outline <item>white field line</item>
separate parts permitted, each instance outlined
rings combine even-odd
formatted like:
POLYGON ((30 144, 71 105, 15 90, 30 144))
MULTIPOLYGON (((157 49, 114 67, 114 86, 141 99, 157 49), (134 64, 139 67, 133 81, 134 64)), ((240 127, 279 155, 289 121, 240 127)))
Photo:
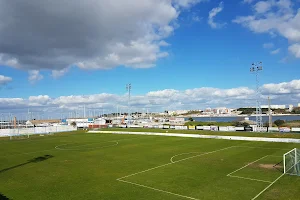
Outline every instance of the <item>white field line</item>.
POLYGON ((97 143, 91 143, 83 145, 73 146, 75 147, 79 147, 91 145, 98 144, 102 144, 112 142, 116 143, 112 145, 109 145, 100 147, 90 148, 80 149, 74 148, 76 149, 60 148, 60 147, 72 144, 73 144, 75 143, 64 144, 56 146, 55 149, 62 150, 82 150, 95 149, 99 149, 107 147, 116 146, 120 143, 117 142, 127 140, 131 140, 140 138, 142 137, 136 137, 132 138, 128 138, 116 140, 105 141, 97 143))
POLYGON ((196 200, 200 200, 192 197, 182 195, 167 191, 151 187, 135 183, 128 181, 122 180, 118 180, 122 182, 123 182, 137 186, 142 187, 153 190, 169 194, 177 196, 188 199, 196 200))
POLYGON ((171 156, 170 162, 173 163, 174 163, 173 159, 178 156, 183 155, 197 153, 202 153, 200 152, 190 152, 186 153, 183 153, 175 155, 172 157, 171 156))
POLYGON ((273 183, 271 181, 267 181, 263 180, 250 178, 238 176, 228 175, 226 176, 230 177, 237 178, 249 180, 262 182, 269 183, 273 183))
POLYGON ((209 152, 208 152, 201 154, 189 157, 182 159, 172 162, 166 164, 160 165, 156 167, 150 168, 146 170, 145 170, 135 173, 116 179, 119 180, 133 176, 139 174, 146 172, 162 167, 173 164, 186 160, 193 158, 202 156, 221 151, 235 147, 236 146, 231 146, 229 147, 228 147, 217 150, 209 152))
POLYGON ((283 176, 286 175, 284 173, 277 178, 277 179, 272 182, 270 183, 272 184, 270 184, 258 194, 253 198, 250 200, 255 200, 256 199, 269 188, 283 176))
POLYGON ((243 169, 252 164, 259 161, 260 160, 264 159, 265 158, 269 156, 267 155, 254 161, 236 170, 226 175, 229 176, 230 176, 230 175, 235 173, 241 170, 242 169, 243 169))
POLYGON ((249 146, 245 146, 237 145, 239 146, 234 146, 237 147, 250 148, 266 149, 270 149, 271 151, 271 149, 284 150, 289 150, 291 149, 279 148, 273 148, 269 147, 271 148, 265 147, 261 147, 249 146))
MULTIPOLYGON (((77 149, 79 148, 59 148, 62 146, 68 145, 70 144, 65 144, 56 146, 55 149, 62 150, 84 150, 99 149, 108 147, 117 146, 119 143, 116 141, 114 141, 115 144, 103 146, 91 148, 77 149)), ((91 143, 91 144, 84 145, 74 146, 75 147, 80 147, 85 146, 92 145, 97 143, 91 143)), ((102 144, 104 143, 99 143, 98 144, 102 144)), ((109 143, 107 142, 106 142, 105 143, 109 143)))
MULTIPOLYGON (((48 151, 57 150, 57 148, 56 147, 60 148, 58 147, 62 145, 59 145, 57 146, 54 148, 49 149, 45 150, 37 151, 30 152, 18 153, 7 155, 0 155, 0 157, 6 157, 13 156, 30 154, 43 152, 48 151)), ((116 140, 106 141, 102 143, 111 142, 116 142, 126 140, 131 140, 140 138, 142 137, 135 137, 133 138, 129 138, 116 140)), ((56 139, 58 138, 53 138, 49 139, 41 139, 39 142, 42 141, 47 140, 51 140, 56 139)), ((39 140, 35 140, 35 142, 38 142, 38 141, 39 140)), ((66 137, 64 136, 59 136, 62 137, 66 137)), ((58 149, 61 150, 63 149, 58 149)), ((70 144, 72 144, 71 142, 70 144)), ((95 142, 94 144, 96 144, 95 142)), ((67 145, 66 143, 65 145, 67 145)))

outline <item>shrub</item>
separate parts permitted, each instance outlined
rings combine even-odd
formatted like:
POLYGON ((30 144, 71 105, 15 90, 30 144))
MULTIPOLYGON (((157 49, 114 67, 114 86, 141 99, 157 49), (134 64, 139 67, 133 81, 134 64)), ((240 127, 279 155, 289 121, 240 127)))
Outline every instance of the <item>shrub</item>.
POLYGON ((283 126, 282 125, 286 122, 284 120, 278 119, 279 120, 275 120, 274 123, 274 125, 275 123, 277 127, 283 126))

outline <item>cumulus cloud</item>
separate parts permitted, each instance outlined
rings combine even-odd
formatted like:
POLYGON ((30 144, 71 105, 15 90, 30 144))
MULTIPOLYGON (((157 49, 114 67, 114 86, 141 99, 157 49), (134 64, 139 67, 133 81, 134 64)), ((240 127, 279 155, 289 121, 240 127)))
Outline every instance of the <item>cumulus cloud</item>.
POLYGON ((7 84, 8 83, 12 81, 12 79, 13 78, 9 77, 3 75, 0 75, 0 87, 7 84))
POLYGON ((204 0, 109 0, 87 0, 83 1, 79 0, 66 1, 56 0, 49 1, 31 0, 30 3, 22 0, 16 0, 14 1, 0 1, 0 64, 27 70, 36 70, 47 69, 52 71, 52 76, 56 78, 67 72, 68 67, 73 66, 77 66, 83 69, 110 69, 119 66, 124 66, 138 68, 146 68, 155 66, 157 60, 168 56, 167 52, 163 51, 160 47, 167 44, 162 41, 172 35, 176 26, 176 21, 181 11, 187 9, 204 0))
POLYGON ((234 23, 240 24, 245 27, 249 29, 255 33, 267 33, 271 35, 275 35, 276 34, 281 36, 287 39, 292 44, 289 50, 297 57, 297 54, 295 54, 295 48, 298 46, 293 46, 300 41, 300 9, 296 10, 295 11, 294 6, 291 0, 267 0, 265 1, 261 1, 257 3, 253 6, 254 10, 255 10, 253 15, 244 16, 240 16, 233 20, 234 23))
POLYGON ((270 10, 273 5, 273 1, 260 1, 258 2, 254 5, 254 7, 255 11, 260 14, 264 13, 270 10))
POLYGON ((277 49, 272 51, 269 53, 273 55, 280 53, 280 48, 277 49))
POLYGON ((224 8, 224 3, 222 2, 220 2, 219 6, 215 8, 212 9, 209 13, 208 19, 208 23, 213 29, 214 27, 214 29, 223 27, 226 24, 222 23, 218 23, 214 21, 214 19, 218 13, 220 13, 224 8))
POLYGON ((274 44, 272 43, 264 43, 263 46, 263 48, 268 49, 275 47, 274 46, 274 44))
MULTIPOLYGON (((201 87, 184 90, 166 89, 165 90, 151 91, 142 95, 132 95, 130 104, 132 112, 144 110, 157 111, 169 110, 190 109, 203 109, 207 107, 217 107, 224 106, 233 108, 245 106, 254 106, 256 97, 255 94, 255 90, 247 87, 243 87, 224 89, 208 87, 201 87)), ((102 94, 61 96, 56 98, 52 98, 47 95, 31 96, 27 99, 23 98, 0 98, 0 111, 3 113, 7 112, 20 113, 27 113, 28 108, 32 111, 38 113, 45 113, 45 115, 56 115, 60 117, 58 114, 82 111, 84 106, 85 106, 87 110, 93 110, 109 112, 116 112, 117 109, 122 112, 128 112, 128 99, 126 94, 122 95, 103 93, 102 94)), ((266 84, 260 87, 262 103, 267 104, 267 97, 270 96, 273 104, 294 104, 298 103, 300 94, 300 80, 293 80, 289 82, 275 83, 266 84)))
POLYGON ((300 58, 300 44, 299 43, 295 43, 297 44, 294 44, 290 46, 289 45, 289 50, 295 57, 300 58))
POLYGON ((289 82, 285 82, 274 84, 276 83, 267 84, 263 85, 262 88, 262 92, 266 94, 280 95, 281 94, 300 94, 300 80, 294 80, 289 82))
POLYGON ((37 82, 38 81, 42 80, 43 78, 43 74, 42 76, 38 70, 30 70, 29 72, 29 76, 28 78, 29 82, 33 84, 37 82))
POLYGON ((243 0, 243 3, 248 3, 249 4, 255 1, 253 0, 243 0))

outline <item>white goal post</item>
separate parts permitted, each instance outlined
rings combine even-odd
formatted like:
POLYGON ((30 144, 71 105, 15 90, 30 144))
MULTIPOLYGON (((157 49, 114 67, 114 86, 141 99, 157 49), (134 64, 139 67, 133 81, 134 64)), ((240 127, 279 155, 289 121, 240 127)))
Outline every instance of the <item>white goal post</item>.
POLYGON ((284 170, 284 174, 300 176, 300 149, 295 148, 288 152, 283 155, 283 162, 284 170))

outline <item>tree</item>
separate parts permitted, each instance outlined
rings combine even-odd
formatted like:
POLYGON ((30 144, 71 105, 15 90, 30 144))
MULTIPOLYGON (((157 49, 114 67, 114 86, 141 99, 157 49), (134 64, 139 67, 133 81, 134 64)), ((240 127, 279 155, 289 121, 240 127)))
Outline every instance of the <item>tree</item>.
POLYGON ((74 127, 76 127, 76 125, 77 125, 75 121, 74 121, 70 124, 74 127))
POLYGON ((233 126, 238 127, 248 127, 249 125, 250 124, 246 122, 242 122, 236 121, 234 123, 233 121, 233 126))
POLYGON ((284 120, 278 119, 279 120, 275 120, 274 123, 274 125, 275 123, 277 127, 283 126, 282 125, 286 122, 284 120))
POLYGON ((300 114, 300 107, 295 107, 294 109, 293 107, 292 113, 295 114, 300 114))
POLYGON ((194 120, 191 116, 188 120, 192 122, 194 121, 194 120))

